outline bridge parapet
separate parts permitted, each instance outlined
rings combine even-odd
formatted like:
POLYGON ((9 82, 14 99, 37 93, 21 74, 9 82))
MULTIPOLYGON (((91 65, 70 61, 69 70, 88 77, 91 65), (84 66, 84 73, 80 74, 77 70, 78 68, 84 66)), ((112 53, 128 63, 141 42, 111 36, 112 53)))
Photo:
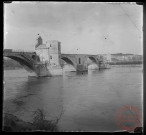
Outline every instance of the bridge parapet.
POLYGON ((8 49, 4 49, 3 52, 6 53, 36 53, 34 51, 26 50, 18 50, 8 49))
POLYGON ((30 53, 35 51, 27 50, 12 50, 12 52, 19 52, 30 53))

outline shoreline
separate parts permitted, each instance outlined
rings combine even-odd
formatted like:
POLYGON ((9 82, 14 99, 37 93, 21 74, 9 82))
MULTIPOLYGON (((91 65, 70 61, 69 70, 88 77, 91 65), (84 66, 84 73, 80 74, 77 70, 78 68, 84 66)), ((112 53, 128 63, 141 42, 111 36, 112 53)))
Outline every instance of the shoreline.
POLYGON ((36 113, 36 116, 34 117, 32 122, 26 122, 14 115, 10 113, 6 113, 2 114, 4 115, 3 131, 10 132, 17 132, 32 131, 30 132, 34 131, 38 131, 37 130, 41 131, 56 132, 58 131, 58 122, 60 118, 57 118, 56 121, 51 120, 47 120, 44 118, 44 114, 43 111, 38 109, 39 110, 36 110, 34 114, 36 113))
MULTIPOLYGON (((109 64, 113 67, 143 67, 143 64, 109 64)), ((10 68, 6 67, 8 68, 4 68, 4 70, 14 70, 25 69, 22 67, 8 67, 10 68)), ((69 67, 68 69, 70 69, 69 67)))
POLYGON ((110 65, 113 67, 143 67, 143 64, 127 64, 123 65, 119 64, 121 65, 110 65))

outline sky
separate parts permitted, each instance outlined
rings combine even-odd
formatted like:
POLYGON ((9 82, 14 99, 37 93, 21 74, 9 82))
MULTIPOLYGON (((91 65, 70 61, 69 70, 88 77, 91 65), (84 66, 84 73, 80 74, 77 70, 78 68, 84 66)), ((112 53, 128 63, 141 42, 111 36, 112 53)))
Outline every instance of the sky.
POLYGON ((43 43, 45 44, 47 40, 57 40, 61 42, 61 52, 64 53, 97 54, 103 54, 122 53, 143 54, 143 33, 142 29, 143 25, 143 6, 139 5, 127 3, 109 3, 87 2, 14 2, 9 4, 5 3, 4 6, 4 49, 10 49, 21 50, 34 51, 37 37, 37 33, 41 35, 43 39, 43 43))

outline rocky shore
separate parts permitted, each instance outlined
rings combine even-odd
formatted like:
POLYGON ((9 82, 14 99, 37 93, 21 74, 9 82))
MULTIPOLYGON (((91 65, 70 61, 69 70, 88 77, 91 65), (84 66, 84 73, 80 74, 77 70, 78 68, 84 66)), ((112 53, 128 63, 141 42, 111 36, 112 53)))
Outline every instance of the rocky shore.
POLYGON ((28 131, 30 132, 39 131, 56 132, 58 131, 58 129, 57 125, 60 118, 58 118, 54 121, 50 120, 45 120, 45 118, 41 110, 38 109, 35 113, 35 117, 34 117, 32 122, 26 122, 20 119, 16 116, 12 114, 6 113, 4 113, 3 122, 3 131, 8 132, 21 132, 28 131))

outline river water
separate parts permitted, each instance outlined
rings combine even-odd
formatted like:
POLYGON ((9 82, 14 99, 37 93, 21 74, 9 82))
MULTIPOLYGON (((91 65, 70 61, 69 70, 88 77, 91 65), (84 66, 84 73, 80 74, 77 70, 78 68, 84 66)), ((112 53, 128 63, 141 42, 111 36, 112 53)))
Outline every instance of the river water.
POLYGON ((23 69, 17 70, 4 70, 4 76, 5 84, 3 94, 4 92, 3 101, 3 111, 10 113, 27 122, 32 122, 33 114, 35 110, 39 109, 43 110, 46 120, 54 119, 59 116, 63 109, 63 113, 60 120, 58 124, 60 131, 75 131, 79 130, 88 131, 111 131, 120 130, 115 121, 117 112, 120 108, 126 105, 132 105, 138 108, 142 113, 143 95, 143 90, 142 92, 143 84, 142 78, 143 72, 142 67, 132 67, 124 66, 122 67, 112 67, 111 69, 101 70, 91 70, 87 73, 81 74, 74 72, 64 72, 63 76, 51 77, 39 78, 33 77, 33 74, 28 72, 23 69))

